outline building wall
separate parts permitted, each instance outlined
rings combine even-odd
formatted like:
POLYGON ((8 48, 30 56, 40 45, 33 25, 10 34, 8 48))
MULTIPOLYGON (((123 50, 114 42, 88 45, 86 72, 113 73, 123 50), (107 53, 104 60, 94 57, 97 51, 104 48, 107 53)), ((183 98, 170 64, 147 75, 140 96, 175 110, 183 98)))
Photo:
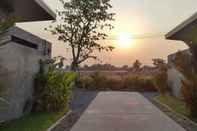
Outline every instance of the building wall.
POLYGON ((1 8, 0 10, 0 19, 4 19, 6 17, 5 13, 1 8))
POLYGON ((33 93, 34 79, 36 74, 39 70, 39 60, 42 59, 50 58, 50 52, 47 54, 43 52, 46 51, 50 50, 51 46, 51 45, 42 39, 20 29, 16 27, 12 27, 7 34, 9 36, 16 36, 21 38, 21 39, 29 41, 38 45, 38 49, 34 49, 24 45, 11 41, 10 41, 5 45, 0 47, 0 86, 1 84, 4 89, 5 93, 5 97, 8 102, 8 104, 3 104, 4 108, 0 110, 0 122, 3 121, 10 120, 21 117, 24 113, 30 111, 33 98, 33 93), (42 44, 47 44, 47 48, 46 50, 44 45, 42 44))
POLYGON ((2 19, 4 16, 4 14, 2 10, 0 8, 0 18, 2 19))

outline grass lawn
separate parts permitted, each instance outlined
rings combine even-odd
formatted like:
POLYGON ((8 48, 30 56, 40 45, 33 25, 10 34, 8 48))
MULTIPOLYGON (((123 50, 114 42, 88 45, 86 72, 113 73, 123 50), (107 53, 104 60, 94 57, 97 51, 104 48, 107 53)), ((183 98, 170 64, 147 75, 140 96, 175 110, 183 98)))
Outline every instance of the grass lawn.
POLYGON ((160 101, 159 102, 164 104, 168 106, 173 110, 176 112, 185 116, 189 116, 189 109, 187 108, 186 107, 185 103, 182 101, 172 96, 167 95, 163 96, 159 95, 161 96, 157 96, 155 99, 156 101, 160 101))
POLYGON ((25 116, 20 119, 12 121, 0 127, 0 131, 46 131, 46 129, 47 129, 62 116, 66 113, 64 112, 52 113, 48 113, 44 112, 46 113, 30 113, 30 114, 25 116))

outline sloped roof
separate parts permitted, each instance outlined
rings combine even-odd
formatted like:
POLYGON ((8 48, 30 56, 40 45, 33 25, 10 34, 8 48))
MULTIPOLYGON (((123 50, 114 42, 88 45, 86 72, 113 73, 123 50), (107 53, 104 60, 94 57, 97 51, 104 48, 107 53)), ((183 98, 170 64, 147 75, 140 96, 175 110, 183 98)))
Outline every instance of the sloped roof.
POLYGON ((196 26, 197 28, 196 24, 197 26, 197 12, 190 17, 184 21, 168 33, 165 35, 166 39, 175 40, 184 40, 183 35, 187 34, 187 35, 192 32, 194 26, 196 26))
POLYGON ((43 0, 0 0, 0 8, 1 8, 7 11, 8 10, 12 12, 17 19, 17 22, 21 22, 36 21, 53 20, 55 19, 56 15, 46 4, 43 0))

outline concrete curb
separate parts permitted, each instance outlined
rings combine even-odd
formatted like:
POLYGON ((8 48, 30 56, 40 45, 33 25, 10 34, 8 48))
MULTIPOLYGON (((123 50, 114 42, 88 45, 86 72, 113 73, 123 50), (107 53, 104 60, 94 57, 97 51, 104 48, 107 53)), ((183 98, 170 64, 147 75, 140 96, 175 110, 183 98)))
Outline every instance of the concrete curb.
POLYGON ((174 111, 174 110, 167 105, 163 103, 162 103, 158 100, 154 98, 153 100, 157 103, 168 109, 170 111, 174 113, 180 117, 181 117, 186 120, 193 124, 193 125, 197 126, 197 123, 196 123, 187 117, 174 111))
POLYGON ((61 123, 62 119, 63 120, 67 117, 72 113, 72 111, 68 111, 70 112, 67 112, 64 116, 59 119, 52 125, 46 130, 49 131, 53 131, 54 128, 61 123))

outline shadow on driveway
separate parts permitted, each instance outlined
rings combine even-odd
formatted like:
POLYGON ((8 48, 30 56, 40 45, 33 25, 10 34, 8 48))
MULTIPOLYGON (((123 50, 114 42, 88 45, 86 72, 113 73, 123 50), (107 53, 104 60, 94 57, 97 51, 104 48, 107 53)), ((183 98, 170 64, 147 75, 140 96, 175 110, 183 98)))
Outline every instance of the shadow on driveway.
POLYGON ((71 108, 73 111, 81 109, 85 110, 89 105, 96 97, 99 92, 97 91, 90 91, 78 89, 77 88, 74 92, 73 100, 72 100, 71 104, 71 108))

